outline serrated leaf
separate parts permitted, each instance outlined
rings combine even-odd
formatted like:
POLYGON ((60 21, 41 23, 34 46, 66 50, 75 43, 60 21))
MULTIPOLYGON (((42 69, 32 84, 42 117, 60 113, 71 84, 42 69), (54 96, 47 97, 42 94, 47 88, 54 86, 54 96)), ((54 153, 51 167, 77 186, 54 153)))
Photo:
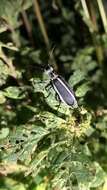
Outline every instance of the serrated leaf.
POLYGON ((45 81, 42 81, 38 78, 33 78, 29 81, 31 81, 34 88, 34 92, 40 92, 44 93, 45 91, 45 86, 49 83, 45 81))
MULTIPOLYGON (((54 92, 54 89, 50 86, 48 87, 50 88, 46 90, 47 83, 48 85, 49 83, 49 81, 41 81, 41 80, 37 78, 33 79, 35 78, 31 79, 32 84, 34 88, 34 92, 42 92, 44 94, 45 100, 48 105, 54 109, 60 111, 58 112, 69 114, 67 110, 68 110, 68 107, 64 104, 61 102, 61 105, 58 99, 57 101, 55 90, 54 92)), ((35 107, 34 110, 36 110, 35 107)))

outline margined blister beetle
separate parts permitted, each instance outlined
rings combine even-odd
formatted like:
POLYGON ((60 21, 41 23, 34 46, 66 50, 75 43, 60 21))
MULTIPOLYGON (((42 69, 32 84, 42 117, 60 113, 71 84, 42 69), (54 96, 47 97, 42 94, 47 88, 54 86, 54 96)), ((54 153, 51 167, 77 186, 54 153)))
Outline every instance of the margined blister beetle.
POLYGON ((50 78, 50 84, 53 88, 54 89, 59 100, 69 106, 73 108, 77 108, 78 106, 74 93, 70 86, 68 84, 62 77, 55 73, 54 69, 49 64, 45 69, 46 72, 50 78))

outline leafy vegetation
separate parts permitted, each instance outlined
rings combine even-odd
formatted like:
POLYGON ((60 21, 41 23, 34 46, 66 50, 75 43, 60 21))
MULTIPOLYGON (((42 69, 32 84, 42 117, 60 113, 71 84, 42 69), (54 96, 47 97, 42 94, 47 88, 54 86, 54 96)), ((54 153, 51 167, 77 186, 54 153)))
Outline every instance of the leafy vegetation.
POLYGON ((80 0, 64 1, 60 0, 46 1, 29 0, 25 1, 19 0, 2 0, 0 3, 0 190, 94 190, 106 190, 107 188, 107 109, 107 65, 106 60, 107 54, 106 50, 107 44, 107 36, 106 1, 98 0, 92 1, 80 0), (79 105, 77 109, 71 109, 62 103, 59 107, 59 101, 55 97, 55 93, 53 89, 46 90, 45 86, 49 83, 49 79, 43 69, 48 63, 52 65, 58 73, 62 75, 74 89, 76 96, 79 105))

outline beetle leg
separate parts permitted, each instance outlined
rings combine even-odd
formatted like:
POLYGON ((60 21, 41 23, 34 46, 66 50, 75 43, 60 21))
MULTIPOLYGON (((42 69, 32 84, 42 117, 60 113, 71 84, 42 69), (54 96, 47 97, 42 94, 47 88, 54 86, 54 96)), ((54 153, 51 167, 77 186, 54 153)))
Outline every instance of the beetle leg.
POLYGON ((56 99, 59 103, 57 107, 57 111, 58 110, 61 104, 61 101, 59 96, 56 92, 55 97, 56 99))
POLYGON ((51 89, 52 87, 51 82, 49 82, 45 87, 46 92, 47 91, 51 89))
POLYGON ((49 91, 52 87, 52 85, 50 81, 45 87, 45 89, 48 93, 48 95, 44 98, 48 98, 50 96, 51 92, 49 91))
POLYGON ((47 96, 44 97, 47 98, 50 96, 51 92, 49 92, 47 96))
POLYGON ((59 95, 56 93, 55 96, 56 100, 60 102, 61 102, 59 95))

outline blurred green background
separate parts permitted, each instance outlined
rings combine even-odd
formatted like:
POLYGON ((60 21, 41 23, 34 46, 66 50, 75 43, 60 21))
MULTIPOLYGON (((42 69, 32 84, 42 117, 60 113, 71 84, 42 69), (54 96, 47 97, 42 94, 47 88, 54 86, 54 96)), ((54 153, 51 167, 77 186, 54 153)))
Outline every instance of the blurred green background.
POLYGON ((106 0, 52 0, 48 1, 40 0, 0 0, 0 190, 107 190, 107 4, 106 0), (46 66, 48 63, 54 67, 55 71, 65 78, 74 91, 79 105, 77 109, 71 109, 62 103, 59 108, 59 103, 56 99, 54 90, 50 89, 47 93, 45 86, 49 82, 49 78, 43 70, 44 65, 46 66))

